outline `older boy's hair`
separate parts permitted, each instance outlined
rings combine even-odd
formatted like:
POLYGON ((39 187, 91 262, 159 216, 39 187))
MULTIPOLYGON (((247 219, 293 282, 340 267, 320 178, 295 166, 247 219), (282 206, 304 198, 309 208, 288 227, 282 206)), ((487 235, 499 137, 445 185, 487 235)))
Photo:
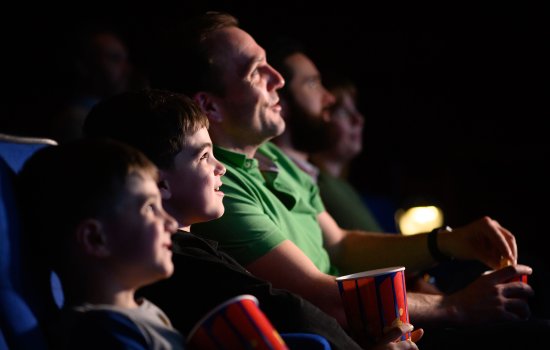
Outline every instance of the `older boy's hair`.
POLYGON ((175 156, 182 150, 186 143, 186 138, 202 128, 209 128, 209 123, 206 116, 193 100, 184 95, 164 90, 152 89, 127 92, 106 99, 97 104, 90 112, 84 124, 84 133, 86 137, 103 138, 110 138, 124 142, 139 149, 160 168, 169 169, 173 166, 175 156))
POLYGON ((157 182, 158 176, 156 166, 141 152, 129 146, 116 141, 83 139, 41 149, 34 154, 25 164, 17 178, 17 185, 20 198, 25 236, 31 246, 30 251, 40 255, 50 263, 50 267, 61 273, 66 269, 70 258, 72 237, 81 222, 89 218, 103 218, 108 216, 116 206, 124 189, 126 182, 130 174, 150 174, 157 182))
POLYGON ((238 19, 227 13, 210 11, 177 24, 164 33, 163 37, 158 40, 159 46, 156 51, 157 62, 153 66, 150 76, 151 86, 184 93, 191 97, 199 91, 205 91, 223 95, 225 90, 220 78, 223 67, 216 64, 215 53, 215 47, 210 40, 212 33, 221 29, 235 27, 239 27, 238 19))

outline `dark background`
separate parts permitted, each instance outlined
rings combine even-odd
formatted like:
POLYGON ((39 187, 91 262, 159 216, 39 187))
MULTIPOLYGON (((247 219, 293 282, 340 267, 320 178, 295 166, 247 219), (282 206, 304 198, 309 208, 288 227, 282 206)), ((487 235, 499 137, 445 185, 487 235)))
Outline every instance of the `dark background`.
POLYGON ((303 1, 282 1, 266 4, 260 1, 181 1, 177 5, 157 2, 144 5, 87 1, 72 5, 24 4, 4 11, 3 40, 4 109, 0 116, 0 131, 39 135, 62 87, 57 76, 59 48, 75 29, 87 22, 101 21, 113 25, 128 43, 133 62, 146 73, 152 41, 158 28, 167 23, 210 9, 229 11, 240 19, 242 27, 256 37, 260 43, 271 35, 295 36, 305 44, 322 72, 327 75, 336 72, 350 76, 359 86, 360 106, 366 117, 364 153, 353 163, 351 180, 364 194, 389 198, 400 207, 423 200, 438 204, 444 209, 447 225, 458 226, 488 214, 516 234, 520 248, 520 261, 535 267, 532 284, 537 288, 536 310, 548 315, 548 255, 544 241, 548 240, 547 219, 548 215, 550 141, 547 134, 549 83, 549 38, 548 12, 542 3, 453 5, 416 5, 385 7, 357 1, 339 1, 326 5, 303 1))

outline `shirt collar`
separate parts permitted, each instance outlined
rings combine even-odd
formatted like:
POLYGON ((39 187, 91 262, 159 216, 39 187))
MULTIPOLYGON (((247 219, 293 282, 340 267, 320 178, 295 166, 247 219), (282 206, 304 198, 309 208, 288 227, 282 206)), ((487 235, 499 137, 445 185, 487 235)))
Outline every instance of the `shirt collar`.
POLYGON ((270 151, 268 147, 264 147, 265 144, 259 147, 254 158, 249 158, 244 154, 232 151, 218 146, 214 146, 214 154, 217 159, 227 164, 240 168, 250 169, 255 168, 259 168, 263 171, 279 171, 276 163, 277 159, 277 155, 270 151))
POLYGON ((214 154, 217 159, 228 165, 235 166, 233 167, 240 168, 249 169, 258 167, 258 161, 255 159, 250 159, 244 154, 232 151, 218 146, 214 146, 214 154))

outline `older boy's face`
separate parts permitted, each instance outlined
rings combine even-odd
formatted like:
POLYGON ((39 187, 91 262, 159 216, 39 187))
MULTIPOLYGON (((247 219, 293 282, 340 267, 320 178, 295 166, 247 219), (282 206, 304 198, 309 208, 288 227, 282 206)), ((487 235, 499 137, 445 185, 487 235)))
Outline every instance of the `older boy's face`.
POLYGON ((216 33, 212 39, 217 48, 214 55, 216 63, 222 69, 221 80, 225 88, 225 93, 217 102, 223 114, 226 125, 225 129, 232 137, 251 143, 260 143, 279 135, 284 131, 284 121, 281 116, 281 108, 277 91, 285 84, 282 76, 267 63, 265 52, 248 33, 238 28, 225 28, 216 33))
POLYGON ((177 230, 177 222, 163 209, 160 194, 156 181, 148 174, 141 172, 129 176, 125 185, 125 189, 121 196, 113 215, 102 221, 104 227, 112 265, 112 271, 117 274, 127 287, 139 287, 170 276, 173 272, 171 234, 177 230))
POLYGON ((225 167, 213 156, 212 143, 207 128, 201 128, 194 134, 186 137, 186 143, 181 151, 175 158, 174 168, 163 172, 171 194, 170 198, 165 199, 166 209, 175 216, 181 227, 218 218, 224 213, 224 206, 222 200, 224 195, 220 188, 222 184, 221 177, 225 172, 225 167))

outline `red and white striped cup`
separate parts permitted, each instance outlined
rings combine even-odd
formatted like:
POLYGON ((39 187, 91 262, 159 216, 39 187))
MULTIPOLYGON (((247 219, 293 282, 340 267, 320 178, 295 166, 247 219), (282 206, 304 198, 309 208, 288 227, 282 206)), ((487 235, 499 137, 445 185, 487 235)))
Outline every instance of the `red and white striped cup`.
POLYGON ((258 306, 258 300, 254 296, 245 294, 233 298, 219 305, 202 318, 189 333, 187 343, 190 349, 213 350, 236 350, 247 349, 270 350, 288 350, 287 346, 279 334, 258 306))
MULTIPOLYGON (((391 267, 381 269, 371 270, 336 278, 341 298, 344 306, 349 327, 355 339, 362 345, 368 344, 380 338, 385 331, 393 326, 405 323, 410 323, 407 304, 404 267, 391 267)), ((401 340, 410 339, 410 331, 402 336, 401 340)))

